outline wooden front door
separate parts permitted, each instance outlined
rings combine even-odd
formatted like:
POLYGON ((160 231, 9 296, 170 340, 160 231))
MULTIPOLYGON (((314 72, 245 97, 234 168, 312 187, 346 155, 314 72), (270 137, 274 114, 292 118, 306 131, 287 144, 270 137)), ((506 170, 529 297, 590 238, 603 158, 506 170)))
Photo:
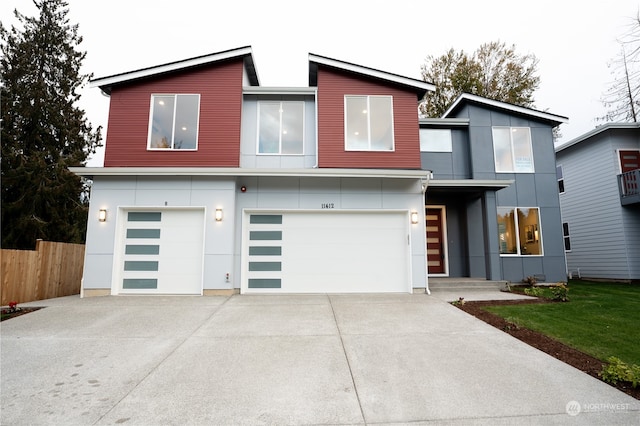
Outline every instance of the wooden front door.
POLYGON ((428 273, 437 275, 446 274, 446 268, 445 264, 446 260, 445 245, 443 223, 443 208, 426 208, 426 224, 427 256, 428 273))

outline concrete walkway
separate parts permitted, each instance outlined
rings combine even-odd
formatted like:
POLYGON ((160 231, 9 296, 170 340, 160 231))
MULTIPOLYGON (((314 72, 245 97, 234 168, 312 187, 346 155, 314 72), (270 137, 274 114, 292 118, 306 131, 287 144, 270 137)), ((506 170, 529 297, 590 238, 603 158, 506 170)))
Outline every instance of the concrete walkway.
POLYGON ((576 424, 639 424, 640 402, 462 312, 436 295, 320 295, 201 297, 67 297, 29 304, 49 307, 1 323, 1 425, 50 424, 199 425, 228 424, 476 424, 485 425, 576 424))

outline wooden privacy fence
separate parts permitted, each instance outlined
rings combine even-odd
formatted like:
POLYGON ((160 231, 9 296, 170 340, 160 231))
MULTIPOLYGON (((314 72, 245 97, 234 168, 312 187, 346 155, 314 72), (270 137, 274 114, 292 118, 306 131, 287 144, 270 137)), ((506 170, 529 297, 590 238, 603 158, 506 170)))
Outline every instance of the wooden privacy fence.
POLYGON ((85 245, 51 242, 37 240, 35 251, 1 249, 1 304, 5 306, 12 301, 21 303, 77 294, 80 294, 85 245))

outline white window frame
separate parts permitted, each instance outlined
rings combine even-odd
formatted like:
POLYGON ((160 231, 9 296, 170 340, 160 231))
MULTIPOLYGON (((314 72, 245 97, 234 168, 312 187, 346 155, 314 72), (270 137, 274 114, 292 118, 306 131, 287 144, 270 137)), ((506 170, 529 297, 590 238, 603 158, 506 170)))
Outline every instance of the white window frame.
MULTIPOLYGON (((544 255, 543 232, 541 223, 542 223, 540 208, 538 207, 522 207, 502 206, 498 206, 497 209, 509 209, 515 212, 514 217, 517 243, 516 245, 517 253, 500 253, 500 257, 520 257, 524 258, 539 257, 543 257, 544 255), (521 249, 523 245, 520 239, 520 232, 519 219, 517 211, 522 209, 533 209, 537 210, 538 226, 537 233, 538 231, 538 239, 540 246, 540 254, 522 254, 521 249)), ((496 209, 496 221, 498 216, 498 212, 496 209)), ((500 238, 498 234, 498 239, 500 238)))
POLYGON ((492 126, 492 139, 494 159, 494 167, 496 173, 535 173, 535 169, 533 148, 533 144, 530 127, 510 126, 492 126), (530 153, 531 151, 531 170, 517 170, 515 153, 512 132, 515 129, 520 129, 525 130, 528 134, 530 153), (499 165, 495 144, 495 137, 494 130, 497 129, 509 129, 512 170, 498 170, 498 163, 499 165))
POLYGON ((155 93, 151 95, 148 131, 147 150, 152 151, 162 151, 166 152, 185 151, 197 151, 199 142, 200 104, 201 99, 200 94, 192 93, 155 93), (177 104, 178 104, 177 100, 178 96, 197 96, 198 108, 196 119, 195 139, 195 148, 189 148, 185 149, 181 148, 174 148, 177 104), (167 148, 160 148, 151 146, 152 139, 155 97, 169 97, 174 96, 174 106, 172 128, 172 135, 171 146, 167 148))
POLYGON ((393 96, 389 95, 352 95, 344 95, 344 141, 345 151, 359 152, 395 152, 395 140, 394 111, 393 96), (348 113, 347 102, 349 98, 365 98, 367 102, 367 111, 371 111, 370 104, 371 98, 390 98, 390 110, 391 140, 391 149, 372 149, 371 132, 371 114, 367 114, 368 148, 364 149, 360 148, 349 148, 348 141, 348 113))
POLYGON ((299 156, 304 155, 305 147, 305 101, 258 101, 257 112, 256 148, 256 155, 265 156, 299 156), (293 154, 282 154, 282 129, 283 113, 282 104, 301 104, 302 110, 302 138, 301 142, 302 146, 302 152, 293 154), (266 153, 260 152, 260 119, 261 115, 260 112, 261 104, 280 104, 279 130, 278 153, 266 153))
POLYGON ((451 129, 444 129, 424 128, 419 129, 420 137, 420 152, 431 152, 452 153, 452 134, 451 129), (444 147, 445 148, 440 147, 434 148, 429 146, 428 141, 427 132, 441 132, 447 135, 448 139, 446 142, 448 146, 444 147))

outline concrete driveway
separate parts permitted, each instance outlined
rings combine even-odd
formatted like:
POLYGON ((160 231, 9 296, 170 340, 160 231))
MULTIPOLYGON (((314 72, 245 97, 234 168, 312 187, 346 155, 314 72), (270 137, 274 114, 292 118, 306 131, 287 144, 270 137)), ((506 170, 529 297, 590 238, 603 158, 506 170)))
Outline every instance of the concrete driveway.
POLYGON ((320 295, 201 297, 68 297, 33 303, 47 308, 1 323, 1 425, 38 424, 122 424, 126 425, 195 424, 484 424, 491 425, 532 424, 639 424, 640 402, 462 312, 435 295, 372 295, 320 295))

